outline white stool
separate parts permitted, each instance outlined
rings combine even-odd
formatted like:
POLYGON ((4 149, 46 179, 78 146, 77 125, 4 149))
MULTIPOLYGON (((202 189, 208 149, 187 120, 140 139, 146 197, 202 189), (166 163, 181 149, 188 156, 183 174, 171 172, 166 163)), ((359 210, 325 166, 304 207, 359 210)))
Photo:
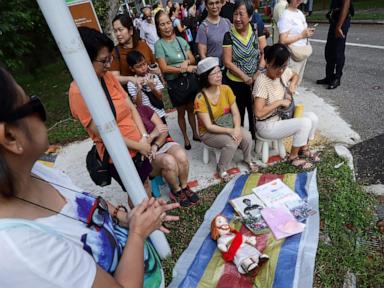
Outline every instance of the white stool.
POLYGON ((270 155, 270 151, 269 147, 271 143, 273 148, 277 149, 279 154, 281 158, 285 158, 286 154, 285 146, 284 145, 282 141, 284 139, 265 139, 261 137, 257 132, 256 135, 256 144, 255 148, 257 153, 262 155, 262 161, 263 163, 267 163, 270 155))
POLYGON ((219 162, 221 151, 218 149, 208 146, 203 143, 202 142, 203 148, 203 162, 204 164, 208 164, 209 160, 209 152, 212 151, 216 154, 215 155, 216 165, 219 162))

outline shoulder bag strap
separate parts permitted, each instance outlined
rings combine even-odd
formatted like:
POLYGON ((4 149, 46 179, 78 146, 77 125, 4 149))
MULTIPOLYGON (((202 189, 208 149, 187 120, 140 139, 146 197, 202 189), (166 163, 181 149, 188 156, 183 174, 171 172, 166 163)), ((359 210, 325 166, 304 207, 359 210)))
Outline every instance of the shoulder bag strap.
POLYGON ((176 41, 177 41, 180 48, 183 54, 185 60, 187 60, 186 54, 185 53, 181 45, 179 40, 178 39, 176 35, 176 41))
MULTIPOLYGON (((106 96, 112 112, 114 116, 115 120, 116 118, 116 111, 114 105, 107 87, 105 82, 104 78, 101 78, 101 84, 106 96)), ((109 154, 106 148, 104 154, 102 162, 103 161, 104 164, 108 163, 109 159, 109 154)))
POLYGON ((216 124, 214 120, 213 114, 211 108, 209 101, 204 91, 202 89, 201 92, 202 93, 204 98, 207 105, 207 107, 211 121, 214 124, 216 124))

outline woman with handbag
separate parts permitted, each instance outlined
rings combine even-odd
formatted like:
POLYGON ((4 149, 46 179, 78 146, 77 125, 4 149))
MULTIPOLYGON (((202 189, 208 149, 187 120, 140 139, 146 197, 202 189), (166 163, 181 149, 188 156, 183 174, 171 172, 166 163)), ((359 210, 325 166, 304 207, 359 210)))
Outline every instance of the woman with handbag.
POLYGON ((24 91, 4 68, 0 67, 0 162, 0 287, 164 287, 164 279, 160 260, 153 246, 146 238, 154 231, 158 229, 169 232, 163 225, 164 222, 177 220, 178 217, 167 215, 167 211, 179 207, 177 203, 167 204, 162 200, 145 200, 128 213, 124 206, 115 207, 100 197, 95 197, 76 186, 63 172, 46 166, 38 162, 48 147, 47 129, 43 123, 46 119, 46 113, 43 105, 36 96, 28 97, 24 91))
MULTIPOLYGON (((113 42, 105 35, 93 29, 85 27, 79 27, 80 35, 91 61, 96 74, 103 87, 105 93, 110 104, 111 109, 115 116, 116 122, 127 146, 130 154, 140 177, 150 197, 150 190, 148 178, 152 170, 152 167, 148 158, 151 150, 149 136, 137 111, 134 105, 118 81, 109 70, 112 60, 113 42)), ((105 147, 89 111, 83 99, 80 91, 75 81, 70 84, 69 95, 69 103, 71 112, 74 118, 79 120, 95 144, 101 160, 105 152, 105 147)), ((112 177, 119 183, 123 190, 125 189, 113 163, 109 160, 109 171, 112 177)))
POLYGON ((208 146, 221 149, 221 155, 217 167, 217 171, 220 177, 225 181, 229 180, 230 175, 226 172, 230 167, 231 162, 236 151, 239 147, 243 151, 244 159, 252 173, 257 171, 257 166, 251 159, 252 139, 251 134, 240 125, 240 114, 236 102, 235 97, 230 87, 226 85, 222 85, 222 73, 219 64, 218 58, 208 57, 199 62, 197 69, 200 84, 202 88, 201 93, 198 94, 195 100, 195 112, 197 115, 200 135, 202 142, 208 146))
POLYGON ((263 50, 259 48, 265 47, 266 41, 263 31, 254 31, 250 23, 254 12, 253 3, 249 0, 240 0, 235 3, 233 18, 233 25, 229 32, 225 33, 223 43, 223 62, 227 70, 224 82, 231 87, 236 96, 236 102, 240 112, 241 121, 241 125, 244 126, 245 109, 247 111, 249 122, 249 130, 253 138, 255 138, 254 118, 253 111, 252 86, 258 74, 258 70, 263 70, 265 66, 264 59, 262 54, 263 50))
POLYGON ((298 85, 302 82, 303 76, 307 60, 312 53, 312 49, 308 38, 312 37, 315 31, 315 28, 308 28, 308 26, 304 15, 297 7, 301 4, 302 0, 288 0, 288 6, 279 19, 277 24, 279 32, 279 42, 288 46, 290 53, 289 67, 300 76, 298 85))
POLYGON ((318 123, 318 116, 312 112, 304 112, 302 117, 282 120, 282 116, 294 114, 280 108, 291 107, 292 111, 294 107, 291 103, 293 100, 292 96, 296 92, 299 75, 287 67, 290 53, 287 47, 282 44, 274 44, 276 45, 264 47, 264 55, 266 62, 266 72, 261 74, 256 80, 253 92, 255 99, 255 103, 254 107, 256 118, 256 126, 258 134, 265 139, 278 139, 293 136, 293 142, 288 161, 291 165, 304 169, 309 169, 313 167, 311 161, 316 162, 320 160, 319 156, 309 150, 308 141, 314 139, 316 127, 318 123))
POLYGON ((198 90, 198 83, 195 74, 196 68, 195 63, 195 59, 190 50, 188 43, 180 37, 176 37, 170 17, 163 11, 159 11, 155 17, 155 21, 157 32, 160 38, 155 44, 155 55, 161 70, 167 82, 168 94, 173 105, 177 110, 179 126, 183 135, 185 148, 187 150, 191 149, 190 141, 187 134, 187 130, 185 118, 185 113, 187 111, 189 123, 193 132, 193 140, 200 141, 197 133, 195 116, 193 112, 193 102, 198 90))

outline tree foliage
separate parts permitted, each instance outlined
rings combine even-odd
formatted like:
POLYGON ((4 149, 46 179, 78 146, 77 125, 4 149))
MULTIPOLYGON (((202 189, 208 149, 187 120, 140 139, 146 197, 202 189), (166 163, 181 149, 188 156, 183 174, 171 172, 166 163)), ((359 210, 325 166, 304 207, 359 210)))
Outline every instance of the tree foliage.
MULTIPOLYGON (((37 1, 33 0, 0 0, 0 62, 2 62, 11 70, 18 70, 22 69, 32 72, 38 67, 56 60, 59 54, 56 44, 41 11, 38 6, 37 1)), ((96 13, 103 28, 107 25, 110 20, 111 7, 115 7, 119 0, 93 0, 96 13)))

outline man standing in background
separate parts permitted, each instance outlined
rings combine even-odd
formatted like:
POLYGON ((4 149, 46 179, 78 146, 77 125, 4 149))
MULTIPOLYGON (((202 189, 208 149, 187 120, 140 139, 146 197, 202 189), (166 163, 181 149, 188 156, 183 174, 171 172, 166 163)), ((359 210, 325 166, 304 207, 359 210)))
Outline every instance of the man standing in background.
POLYGON ((328 85, 327 89, 336 89, 341 83, 342 72, 345 61, 345 51, 346 39, 350 24, 351 16, 354 16, 354 10, 350 0, 332 0, 331 5, 331 10, 326 14, 330 24, 325 48, 326 70, 326 77, 315 82, 318 84, 323 84, 328 85))
POLYGON ((155 43, 159 38, 157 34, 156 28, 152 14, 151 8, 149 7, 144 7, 142 10, 143 15, 143 19, 141 23, 140 32, 140 38, 146 41, 146 42, 151 49, 153 54, 154 52, 154 45, 155 43))
POLYGON ((278 1, 273 10, 273 24, 272 28, 273 30, 273 44, 275 44, 279 42, 279 31, 277 25, 278 22, 282 14, 288 6, 288 4, 287 0, 276 0, 278 1))

